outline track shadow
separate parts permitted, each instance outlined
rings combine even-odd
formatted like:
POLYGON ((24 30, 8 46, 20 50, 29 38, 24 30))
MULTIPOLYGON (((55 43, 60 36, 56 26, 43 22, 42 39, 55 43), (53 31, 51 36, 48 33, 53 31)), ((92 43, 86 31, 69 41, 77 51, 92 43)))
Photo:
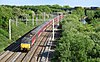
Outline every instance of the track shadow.
MULTIPOLYGON (((53 32, 52 30, 45 30, 45 32, 53 32)), ((58 32, 62 31, 60 30, 54 30, 54 32, 58 32)))
POLYGON ((5 48, 4 51, 10 50, 9 51, 17 52, 20 48, 19 49, 20 41, 21 40, 16 40, 18 41, 14 42, 5 48), (17 49, 17 50, 16 51, 16 49, 17 49))
POLYGON ((43 53, 38 55, 39 58, 40 56, 42 60, 42 56, 43 57, 47 58, 47 56, 50 56, 48 57, 50 61, 50 58, 52 58, 54 54, 54 51, 50 51, 48 52, 43 52, 43 53), (48 54, 49 54, 50 55, 48 55, 48 54))
POLYGON ((52 30, 45 30, 45 32, 52 32, 52 30))
MULTIPOLYGON (((57 40, 58 40, 60 36, 61 38, 61 34, 58 34, 62 32, 62 30, 58 30, 56 31, 55 32, 55 38, 56 40, 52 42, 52 44, 50 50, 52 51, 44 51, 43 53, 39 54, 39 57, 45 57, 46 59, 49 52, 49 57, 48 57, 50 61, 51 59, 54 55, 54 52, 56 52, 51 50, 55 50, 57 44, 57 40)), ((40 45, 38 46, 45 47, 50 47, 50 45, 44 45, 46 46, 40 45)), ((52 32, 52 30, 46 30, 46 32, 52 32)), ((43 58, 41 58, 41 59, 42 59, 43 58)))

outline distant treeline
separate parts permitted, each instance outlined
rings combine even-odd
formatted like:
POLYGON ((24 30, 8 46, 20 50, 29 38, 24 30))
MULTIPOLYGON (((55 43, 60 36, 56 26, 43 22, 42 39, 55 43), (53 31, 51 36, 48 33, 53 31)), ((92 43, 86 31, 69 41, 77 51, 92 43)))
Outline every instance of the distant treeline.
MULTIPOLYGON (((44 12, 47 14, 51 14, 55 12, 62 12, 66 14, 73 14, 77 15, 78 20, 87 16, 86 21, 87 23, 92 24, 90 23, 95 24, 97 24, 100 20, 100 8, 96 7, 87 8, 85 7, 86 8, 80 7, 75 7, 73 8, 67 5, 66 6, 62 6, 55 4, 57 5, 46 5, 30 6, 16 6, 4 5, 0 5, 0 46, 1 44, 0 50, 1 48, 0 52, 1 51, 5 48, 5 44, 7 46, 10 42, 11 44, 11 40, 9 40, 8 31, 9 19, 13 19, 16 20, 16 18, 21 19, 27 19, 25 18, 31 19, 33 18, 33 14, 35 15, 34 18, 35 20, 38 13, 39 14, 38 18, 43 19, 43 17, 42 17, 44 12), (8 42, 3 42, 6 41, 8 42)), ((12 24, 12 41, 14 41, 27 32, 32 28, 34 27, 32 26, 26 26, 25 23, 21 22, 20 22, 18 26, 15 26, 15 24, 12 24), (23 28, 24 26, 24 30, 23 28)), ((72 18, 74 18, 73 16, 72 18)))
POLYGON ((62 6, 55 4, 57 5, 45 5, 31 6, 16 6, 2 5, 0 7, 0 27, 3 28, 8 29, 8 21, 10 18, 14 18, 12 19, 17 18, 21 18, 25 19, 26 17, 31 18, 32 18, 32 14, 35 13, 36 14, 40 14, 44 12, 48 14, 55 12, 62 12, 67 13, 68 10, 73 12, 70 13, 74 13, 79 14, 80 17, 82 17, 86 15, 90 17, 92 16, 93 18, 93 16, 96 17, 100 17, 99 14, 100 9, 99 11, 100 8, 96 7, 87 8, 85 7, 86 8, 80 7, 76 7, 72 8, 72 7, 65 5, 67 6, 62 6), (97 11, 95 16, 92 14, 94 14, 94 10, 96 10, 97 11))

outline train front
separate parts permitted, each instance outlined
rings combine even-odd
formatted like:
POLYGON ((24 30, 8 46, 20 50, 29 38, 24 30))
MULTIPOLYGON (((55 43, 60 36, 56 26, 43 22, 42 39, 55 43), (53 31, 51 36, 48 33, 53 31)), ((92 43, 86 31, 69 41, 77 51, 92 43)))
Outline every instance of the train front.
POLYGON ((21 51, 29 51, 31 47, 31 39, 26 37, 25 36, 22 40, 20 45, 21 51))

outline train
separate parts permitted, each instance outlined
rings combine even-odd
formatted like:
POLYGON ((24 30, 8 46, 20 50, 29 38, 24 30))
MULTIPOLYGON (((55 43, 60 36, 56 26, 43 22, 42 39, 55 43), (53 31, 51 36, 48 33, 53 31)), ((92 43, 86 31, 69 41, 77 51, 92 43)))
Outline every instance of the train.
POLYGON ((55 17, 51 20, 45 22, 33 30, 21 39, 20 48, 21 51, 25 50, 26 52, 26 50, 29 51, 39 37, 43 31, 45 31, 47 27, 51 26, 53 22, 54 19, 54 22, 58 22, 65 16, 61 15, 59 15, 55 17), (59 21, 58 19, 59 17, 59 21))

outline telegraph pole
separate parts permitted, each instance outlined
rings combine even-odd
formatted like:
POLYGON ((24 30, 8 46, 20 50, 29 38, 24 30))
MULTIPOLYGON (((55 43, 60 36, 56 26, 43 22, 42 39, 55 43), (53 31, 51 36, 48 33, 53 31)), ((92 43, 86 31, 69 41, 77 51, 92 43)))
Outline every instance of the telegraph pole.
POLYGON ((54 18, 53 21, 53 36, 52 40, 54 41, 54 18))
POLYGON ((11 19, 9 19, 9 40, 11 40, 11 19))

